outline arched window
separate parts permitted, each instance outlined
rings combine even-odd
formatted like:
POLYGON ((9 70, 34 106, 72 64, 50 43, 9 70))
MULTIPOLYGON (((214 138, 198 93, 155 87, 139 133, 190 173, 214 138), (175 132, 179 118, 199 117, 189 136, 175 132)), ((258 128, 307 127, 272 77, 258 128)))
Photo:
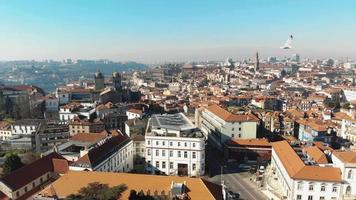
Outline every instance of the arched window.
POLYGON ((346 189, 346 195, 350 195, 351 193, 351 186, 347 186, 346 189))
POLYGON ((347 178, 350 179, 352 178, 352 170, 349 170, 348 173, 347 178))

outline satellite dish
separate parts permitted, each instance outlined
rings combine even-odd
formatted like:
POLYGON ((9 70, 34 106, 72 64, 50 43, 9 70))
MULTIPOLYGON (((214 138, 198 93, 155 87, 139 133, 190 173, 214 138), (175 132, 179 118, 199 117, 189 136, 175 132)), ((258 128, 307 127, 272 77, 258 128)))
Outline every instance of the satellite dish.
POLYGON ((291 49, 292 48, 291 43, 293 39, 293 35, 290 35, 286 42, 285 43, 282 47, 279 48, 283 49, 291 49))

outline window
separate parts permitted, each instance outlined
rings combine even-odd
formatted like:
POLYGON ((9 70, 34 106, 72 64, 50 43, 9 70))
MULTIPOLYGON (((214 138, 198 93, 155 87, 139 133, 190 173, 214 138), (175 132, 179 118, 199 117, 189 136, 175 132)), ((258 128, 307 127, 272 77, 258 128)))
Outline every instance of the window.
POLYGON ((41 176, 40 181, 41 185, 43 182, 43 178, 41 176))
POLYGON ((162 140, 162 145, 165 146, 165 142, 163 141, 162 140))
POLYGON ((178 151, 178 157, 181 157, 181 151, 178 151))
POLYGON ((167 156, 165 154, 165 150, 162 150, 162 156, 167 156))
POLYGON ((298 183, 297 188, 298 190, 302 190, 303 186, 303 184, 302 183, 298 183))
POLYGON ((311 195, 309 195, 308 198, 308 200, 313 200, 313 196, 311 195))
POLYGON ((349 169, 347 178, 350 179, 351 179, 352 175, 352 170, 350 170, 349 169))
POLYGON ((35 188, 35 182, 33 182, 32 185, 33 188, 35 188))
POLYGON ((178 142, 178 146, 180 146, 180 142, 178 142))
POLYGON ((148 139, 147 144, 150 145, 150 140, 149 141, 148 139))
POLYGON ((309 185, 309 191, 313 191, 314 187, 313 189, 313 185, 309 185))
POLYGON ((188 156, 188 155, 187 151, 184 151, 184 158, 187 158, 188 156))
POLYGON ((196 152, 192 152, 192 158, 195 159, 196 157, 196 152))
POLYGON ((324 192, 325 190, 325 185, 322 185, 320 191, 324 192))
POLYGON ((184 146, 187 147, 187 143, 185 141, 184 146))
POLYGON ((239 128, 239 131, 241 131, 241 128, 239 128))
POLYGON ((172 169, 173 169, 173 162, 170 162, 169 164, 169 168, 172 169))
POLYGON ((302 195, 297 195, 297 200, 301 200, 302 199, 302 195))
POLYGON ((169 151, 169 156, 172 157, 173 157, 173 151, 169 151))
POLYGON ((170 142, 170 146, 173 146, 173 142, 170 142))
POLYGON ((239 134, 239 138, 241 138, 241 134, 239 134))
POLYGON ((16 192, 16 196, 19 197, 19 192, 16 192))
POLYGON ((26 188, 25 186, 24 191, 27 192, 27 187, 26 188))
POLYGON ((156 150, 156 156, 159 156, 159 150, 156 150))
POLYGON ((234 138, 234 134, 231 134, 231 137, 234 138))
POLYGON ((195 171, 196 169, 196 164, 193 164, 192 166, 192 170, 195 171))
POLYGON ((156 168, 159 168, 159 161, 156 161, 156 168))
POLYGON ((234 131, 234 128, 232 128, 232 131, 234 131))
POLYGON ((149 149, 147 149, 147 155, 150 156, 151 154, 151 150, 149 149))
POLYGON ((325 200, 325 197, 324 196, 320 196, 319 200, 325 200))
POLYGON ((332 190, 332 192, 337 192, 337 187, 334 186, 332 190))
POLYGON ((159 141, 156 141, 156 146, 160 145, 159 144, 159 141))
POLYGON ((162 168, 165 169, 166 167, 166 162, 164 160, 162 163, 162 168))
POLYGON ((197 145, 194 143, 192 143, 192 146, 195 147, 197 145))

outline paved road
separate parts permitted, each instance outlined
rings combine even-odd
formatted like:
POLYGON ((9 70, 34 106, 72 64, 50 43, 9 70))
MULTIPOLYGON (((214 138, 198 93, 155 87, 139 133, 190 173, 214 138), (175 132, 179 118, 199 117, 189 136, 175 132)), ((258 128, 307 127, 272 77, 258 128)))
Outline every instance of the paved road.
MULTIPOLYGON (((224 182, 228 189, 229 190, 240 194, 240 199, 243 200, 263 200, 268 198, 260 191, 254 186, 251 185, 254 183, 249 183, 248 181, 244 180, 242 176, 240 174, 236 173, 230 173, 225 170, 225 174, 223 174, 222 178, 224 182)), ((222 176, 219 175, 212 177, 209 180, 217 184, 221 184, 221 177, 222 176)))
POLYGON ((227 165, 225 164, 223 168, 220 166, 224 165, 223 157, 221 153, 215 149, 208 149, 208 153, 207 158, 209 169, 209 173, 212 177, 207 179, 217 184, 221 184, 221 173, 223 174, 222 177, 227 188, 233 192, 240 194, 240 200, 263 200, 268 199, 262 192, 258 190, 256 186, 254 186, 252 182, 246 181, 243 178, 240 174, 240 170, 238 168, 236 163, 231 163, 227 165))

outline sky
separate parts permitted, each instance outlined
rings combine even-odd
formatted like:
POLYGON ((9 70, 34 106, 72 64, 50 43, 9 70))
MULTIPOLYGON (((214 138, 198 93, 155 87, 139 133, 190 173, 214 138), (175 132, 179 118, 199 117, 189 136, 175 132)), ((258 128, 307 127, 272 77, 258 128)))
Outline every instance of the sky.
POLYGON ((0 60, 34 59, 38 60, 49 59, 59 60, 67 58, 78 59, 99 59, 103 58, 119 61, 133 61, 149 63, 216 60, 224 60, 228 57, 239 59, 253 57, 257 50, 262 58, 269 56, 278 56, 282 57, 297 53, 303 58, 356 58, 356 11, 356 1, 352 0, 94 0, 0 0, 0 60), (279 48, 287 39, 289 34, 293 34, 294 38, 291 50, 283 50, 279 48))

